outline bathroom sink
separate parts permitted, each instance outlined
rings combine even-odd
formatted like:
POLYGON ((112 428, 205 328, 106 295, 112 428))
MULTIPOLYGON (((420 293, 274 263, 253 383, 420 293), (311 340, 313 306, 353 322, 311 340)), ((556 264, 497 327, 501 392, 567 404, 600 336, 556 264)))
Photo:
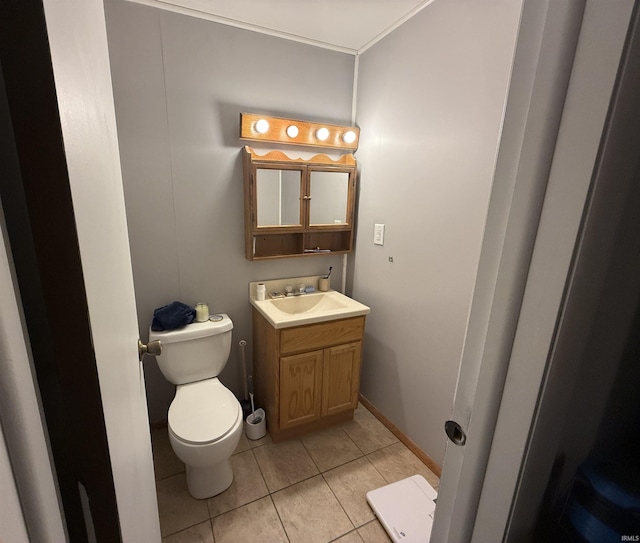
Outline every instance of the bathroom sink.
POLYGON ((323 293, 307 294, 298 296, 294 296, 278 299, 269 300, 269 302, 279 310, 285 313, 294 315, 304 313, 319 312, 340 309, 345 309, 345 304, 334 296, 333 297, 328 293, 323 293))
MULTIPOLYGON (((271 298, 268 294, 266 300, 258 300, 256 294, 256 283, 250 283, 250 302, 259 313, 276 329, 365 315, 370 312, 370 308, 337 291, 317 292, 279 298, 271 298)), ((304 283, 308 285, 317 284, 317 277, 299 278, 267 282, 267 292, 283 292, 285 284, 293 284, 304 283)))

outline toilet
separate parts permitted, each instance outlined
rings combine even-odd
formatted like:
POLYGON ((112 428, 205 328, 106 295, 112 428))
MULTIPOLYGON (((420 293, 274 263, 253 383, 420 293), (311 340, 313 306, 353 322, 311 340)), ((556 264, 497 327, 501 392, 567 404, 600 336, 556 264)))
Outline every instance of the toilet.
POLYGON ((176 393, 168 411, 168 430, 170 443, 176 455, 186 465, 186 477, 188 490, 193 497, 199 499, 209 498, 222 492, 230 486, 234 478, 230 458, 240 440, 243 424, 242 408, 235 395, 220 382, 217 377, 225 366, 230 352, 233 323, 226 314, 221 314, 221 319, 189 324, 173 331, 149 331, 149 341, 160 340, 162 347, 162 354, 156 357, 160 369, 165 378, 176 386, 176 393))

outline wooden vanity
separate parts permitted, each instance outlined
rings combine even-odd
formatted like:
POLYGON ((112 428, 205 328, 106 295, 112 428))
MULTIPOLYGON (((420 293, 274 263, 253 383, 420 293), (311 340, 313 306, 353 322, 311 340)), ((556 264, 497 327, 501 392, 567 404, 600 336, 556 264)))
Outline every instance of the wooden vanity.
POLYGON ((264 408, 267 414, 267 427, 273 441, 277 442, 334 424, 351 419, 358 402, 365 316, 358 316, 278 329, 271 325, 257 309, 253 306, 254 390, 257 403, 264 408))

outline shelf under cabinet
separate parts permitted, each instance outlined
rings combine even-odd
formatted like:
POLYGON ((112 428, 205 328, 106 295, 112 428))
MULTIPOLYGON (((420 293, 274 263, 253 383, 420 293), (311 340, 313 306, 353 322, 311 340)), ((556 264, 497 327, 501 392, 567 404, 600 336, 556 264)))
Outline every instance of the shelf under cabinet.
POLYGON ((337 231, 321 232, 276 233, 253 234, 253 250, 252 259, 260 259, 299 256, 337 254, 350 252, 352 247, 352 231, 337 231))

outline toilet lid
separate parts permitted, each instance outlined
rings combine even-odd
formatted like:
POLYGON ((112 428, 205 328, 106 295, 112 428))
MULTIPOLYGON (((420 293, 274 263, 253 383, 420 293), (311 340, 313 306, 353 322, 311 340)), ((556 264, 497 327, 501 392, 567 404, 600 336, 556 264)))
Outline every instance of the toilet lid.
POLYGON ((175 397, 169 408, 168 419, 169 427, 178 438, 184 441, 196 444, 208 443, 221 439, 235 426, 242 413, 240 405, 234 394, 215 378, 178 386, 175 397))

